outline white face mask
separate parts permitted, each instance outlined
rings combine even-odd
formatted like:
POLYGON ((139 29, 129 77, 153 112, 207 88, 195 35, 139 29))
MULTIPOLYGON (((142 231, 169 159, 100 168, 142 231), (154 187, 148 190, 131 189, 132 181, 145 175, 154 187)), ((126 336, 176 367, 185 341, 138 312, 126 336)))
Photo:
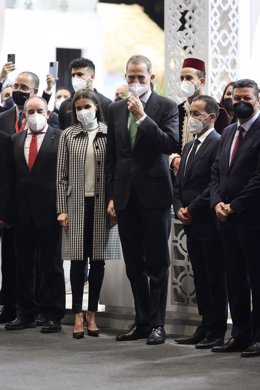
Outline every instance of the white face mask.
POLYGON ((68 98, 62 97, 60 99, 55 102, 55 107, 57 111, 59 111, 61 104, 68 98))
POLYGON ((135 97, 139 97, 143 95, 148 92, 149 88, 149 85, 145 84, 135 83, 133 83, 128 85, 129 92, 133 94, 135 97))
POLYGON ((181 82, 180 89, 181 92, 184 97, 190 97, 194 95, 196 91, 196 84, 191 83, 190 81, 185 81, 185 80, 181 82))
POLYGON ((86 89, 90 88, 90 82, 87 80, 89 80, 91 76, 88 76, 87 79, 84 79, 77 77, 72 78, 71 80, 74 91, 77 92, 82 89, 86 89))
POLYGON ((76 111, 76 115, 79 122, 84 126, 88 125, 89 123, 94 121, 96 117, 96 111, 93 109, 82 109, 84 110, 76 111))
POLYGON ((209 114, 203 121, 201 121, 198 119, 191 116, 189 116, 188 123, 188 129, 190 133, 194 135, 196 134, 200 134, 203 130, 208 124, 208 123, 205 124, 203 123, 206 118, 208 118, 209 114))
POLYGON ((31 131, 35 132, 39 132, 43 130, 46 125, 47 121, 47 118, 43 115, 38 113, 34 113, 34 114, 28 116, 27 119, 28 126, 31 131))

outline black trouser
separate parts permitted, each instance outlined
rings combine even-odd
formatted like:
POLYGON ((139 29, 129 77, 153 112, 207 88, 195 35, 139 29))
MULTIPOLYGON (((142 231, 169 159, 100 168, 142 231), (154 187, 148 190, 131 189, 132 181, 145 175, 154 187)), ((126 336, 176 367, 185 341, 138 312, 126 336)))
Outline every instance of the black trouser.
POLYGON ((2 286, 0 296, 0 303, 5 306, 6 311, 15 312, 16 310, 16 284, 17 286, 16 277, 16 260, 14 246, 13 233, 13 229, 12 228, 8 229, 3 229, 2 232, 2 286))
MULTIPOLYGON (((70 276, 72 291, 72 309, 73 313, 78 313, 82 312, 82 305, 83 293, 85 278, 84 272, 87 262, 87 260, 77 261, 71 261, 70 276)), ((98 307, 98 303, 104 275, 104 261, 100 260, 90 261, 90 267, 88 279, 89 286, 88 305, 88 310, 91 311, 96 312, 98 307)))
POLYGON ((32 219, 29 226, 21 227, 14 227, 14 239, 17 258, 18 304, 20 305, 22 317, 31 321, 38 312, 38 305, 35 299, 35 275, 36 261, 39 261, 43 279, 42 294, 43 314, 47 319, 59 321, 64 316, 65 308, 65 288, 63 268, 61 259, 60 252, 57 248, 60 243, 59 237, 60 233, 60 226, 56 225, 44 228, 38 227, 32 219), (38 260, 35 255, 37 249, 38 260))
POLYGON ((224 247, 224 254, 227 276, 227 283, 229 304, 233 326, 232 327, 232 336, 238 338, 248 341, 252 339, 260 340, 260 274, 259 245, 260 231, 251 231, 242 229, 238 229, 227 222, 225 226, 221 230, 224 247), (251 305, 251 295, 252 297, 252 308, 251 305))
POLYGON ((136 195, 132 192, 126 208, 117 212, 119 232, 121 240, 127 275, 131 284, 134 299, 136 315, 135 323, 139 327, 151 327, 164 326, 167 295, 169 268, 170 261, 169 256, 168 241, 171 224, 170 207, 158 208, 144 208, 137 199, 136 195))
POLYGON ((93 236, 94 214, 94 197, 86 197, 85 200, 84 229, 84 260, 77 260, 71 261, 70 277, 72 290, 72 310, 74 313, 78 313, 82 312, 82 307, 83 293, 85 278, 85 271, 88 257, 90 260, 90 267, 88 279, 89 286, 88 309, 90 311, 97 311, 98 303, 99 298, 104 276, 104 260, 92 260, 93 248, 93 236))
POLYGON ((223 253, 220 236, 214 230, 211 235, 205 231, 203 236, 198 233, 198 229, 193 229, 192 226, 184 226, 184 230, 187 236, 187 247, 193 271, 194 281, 197 301, 199 313, 202 317, 202 322, 198 330, 208 337, 224 337, 226 331, 227 311, 227 296, 225 270, 223 257, 223 253))

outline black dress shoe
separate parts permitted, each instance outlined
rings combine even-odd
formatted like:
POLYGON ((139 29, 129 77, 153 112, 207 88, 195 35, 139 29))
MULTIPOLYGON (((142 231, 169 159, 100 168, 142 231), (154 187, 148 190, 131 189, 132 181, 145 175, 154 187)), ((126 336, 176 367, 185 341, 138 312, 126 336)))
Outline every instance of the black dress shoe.
POLYGON ((60 322, 58 321, 49 320, 45 323, 46 324, 42 326, 41 331, 43 333, 55 333, 59 332, 62 328, 60 322))
POLYGON ((233 352, 240 352, 244 350, 248 345, 248 342, 243 341, 233 337, 231 337, 225 344, 221 345, 214 346, 212 349, 213 352, 228 352, 226 353, 233 352))
POLYGON ((76 339, 80 339, 84 338, 84 331, 80 332, 73 332, 73 338, 76 339))
POLYGON ((10 311, 4 307, 1 312, 0 315, 0 324, 4 324, 5 323, 14 321, 16 318, 16 311, 10 311))
POLYGON ((160 327, 153 328, 152 332, 150 334, 147 339, 147 344, 150 345, 154 345, 163 344, 165 343, 166 335, 163 327, 159 326, 160 327))
POLYGON ((241 353, 241 357, 251 357, 260 356, 260 342, 253 342, 251 345, 242 352, 241 353))
POLYGON ((187 337, 180 337, 175 339, 175 342, 179 343, 177 344, 188 345, 193 345, 197 344, 202 341, 205 337, 205 334, 199 333, 195 334, 197 333, 195 331, 194 335, 187 337))
POLYGON ((222 337, 218 338, 214 337, 206 337, 194 346, 196 347, 194 348, 200 349, 204 349, 211 348, 215 346, 222 346, 224 343, 224 338, 222 337))
POLYGON ((116 337, 116 341, 131 341, 140 339, 147 338, 150 333, 150 329, 142 328, 135 326, 126 333, 124 334, 119 335, 116 337))
POLYGON ((5 325, 5 329, 8 330, 23 330, 29 328, 36 328, 36 324, 34 320, 31 320, 25 319, 21 317, 17 317, 14 321, 10 322, 5 325))
POLYGON ((35 320, 37 326, 41 326, 45 325, 45 324, 47 321, 46 317, 44 315, 40 314, 39 313, 35 320))

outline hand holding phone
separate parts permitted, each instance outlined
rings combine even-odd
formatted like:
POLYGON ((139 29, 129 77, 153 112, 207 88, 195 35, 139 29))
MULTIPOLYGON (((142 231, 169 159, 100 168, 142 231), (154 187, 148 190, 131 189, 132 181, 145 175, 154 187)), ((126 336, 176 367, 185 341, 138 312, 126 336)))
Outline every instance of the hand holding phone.
POLYGON ((58 78, 58 65, 59 65, 58 61, 54 61, 49 63, 49 73, 56 81, 58 78))
POLYGON ((13 62, 11 63, 15 64, 15 54, 8 54, 7 57, 7 62, 13 62))

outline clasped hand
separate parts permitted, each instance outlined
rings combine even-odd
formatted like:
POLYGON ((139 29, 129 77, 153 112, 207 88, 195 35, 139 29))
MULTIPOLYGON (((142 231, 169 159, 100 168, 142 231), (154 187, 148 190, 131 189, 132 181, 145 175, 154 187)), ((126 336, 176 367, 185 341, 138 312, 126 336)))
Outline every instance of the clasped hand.
POLYGON ((130 95, 128 99, 128 109, 137 119, 138 120, 142 118, 145 114, 143 106, 141 100, 133 95, 130 95))

